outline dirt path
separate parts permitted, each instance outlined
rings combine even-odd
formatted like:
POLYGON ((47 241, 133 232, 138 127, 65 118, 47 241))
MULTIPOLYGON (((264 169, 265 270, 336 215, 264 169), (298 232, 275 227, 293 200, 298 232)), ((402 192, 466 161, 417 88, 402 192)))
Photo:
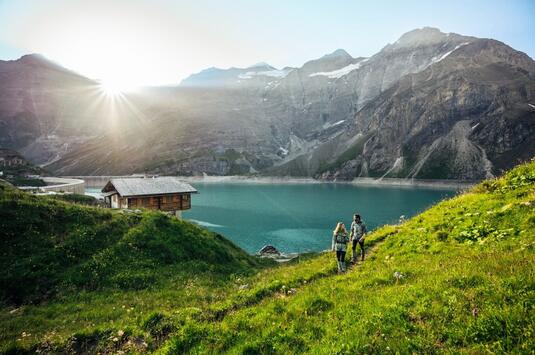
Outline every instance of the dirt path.
MULTIPOLYGON (((256 297, 246 298, 224 308, 212 309, 206 310, 203 314, 202 319, 203 321, 218 322, 222 321, 228 314, 250 307, 254 306, 269 298, 281 297, 290 297, 307 287, 320 280, 339 275, 335 266, 335 259, 334 255, 332 256, 333 268, 327 272, 323 271, 313 274, 303 282, 287 282, 292 286, 283 286, 283 288, 277 289, 263 289, 259 290, 260 294, 256 297)), ((346 272, 350 272, 359 265, 366 261, 369 257, 382 243, 387 236, 372 241, 366 251, 366 259, 363 261, 358 261, 353 264, 349 264, 346 272)))

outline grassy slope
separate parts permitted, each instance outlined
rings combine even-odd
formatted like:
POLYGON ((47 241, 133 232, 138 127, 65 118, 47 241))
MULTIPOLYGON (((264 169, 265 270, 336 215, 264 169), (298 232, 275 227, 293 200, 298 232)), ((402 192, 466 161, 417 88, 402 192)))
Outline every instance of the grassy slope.
POLYGON ((229 278, 253 272, 261 267, 261 263, 222 237, 190 223, 156 213, 129 214, 64 202, 59 199, 33 196, 16 190, 4 183, 0 183, 0 266, 3 271, 0 275, 0 301, 3 305, 0 317, 0 342, 5 346, 21 336, 23 331, 34 336, 23 338, 18 344, 29 344, 40 340, 48 333, 55 342, 62 342, 74 332, 82 329, 100 327, 123 321, 127 322, 133 319, 127 312, 137 300, 146 309, 158 308, 160 302, 172 302, 177 307, 189 304, 189 298, 198 297, 198 303, 208 302, 217 297, 216 287, 224 288, 229 278), (190 296, 187 288, 191 284, 194 291, 190 296))
MULTIPOLYGON (((188 351, 201 353, 215 351, 243 353, 283 353, 306 352, 320 353, 399 352, 403 353, 448 351, 485 352, 530 352, 535 350, 535 209, 535 163, 518 167, 500 180, 484 182, 466 194, 439 204, 400 226, 386 226, 370 234, 369 241, 384 240, 366 262, 344 275, 320 278, 316 282, 305 284, 290 295, 280 292, 251 307, 244 307, 229 314, 219 322, 184 321, 178 332, 160 350, 165 353, 188 351), (405 276, 398 281, 392 275, 397 271, 405 276)), ((315 260, 319 263, 334 265, 333 255, 324 255, 315 260)))
MULTIPOLYGON (((468 193, 441 203, 400 226, 386 226, 370 234, 367 243, 376 247, 368 260, 344 275, 336 275, 334 257, 330 254, 302 258, 301 262, 261 270, 254 275, 217 277, 212 272, 191 277, 191 269, 165 275, 149 289, 135 290, 113 282, 114 278, 108 278, 109 285, 101 289, 60 294, 41 304, 23 306, 12 314, 13 306, 1 309, 0 322, 2 348, 80 351, 157 350, 163 353, 191 352, 272 353, 312 352, 317 353, 465 351, 472 352, 533 351, 535 326, 534 302, 535 226, 535 162, 518 168, 499 180, 484 182, 468 193), (399 271, 405 276, 398 281, 392 275, 399 271)), ((149 225, 138 231, 140 235, 150 229, 151 221, 163 217, 149 214, 143 216, 149 225)), ((130 216, 117 215, 112 218, 124 218, 120 224, 128 223, 130 216)))

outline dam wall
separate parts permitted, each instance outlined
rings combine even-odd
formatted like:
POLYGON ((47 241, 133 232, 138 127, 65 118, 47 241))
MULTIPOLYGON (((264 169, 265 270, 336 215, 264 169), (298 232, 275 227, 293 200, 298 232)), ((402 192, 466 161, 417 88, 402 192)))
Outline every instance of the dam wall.
POLYGON ((113 178, 123 178, 132 177, 131 175, 129 176, 65 176, 61 178, 84 180, 83 181, 85 182, 85 187, 90 188, 103 188, 108 181, 113 178))
POLYGON ((19 187, 19 189, 32 192, 41 193, 51 192, 62 193, 66 193, 85 194, 85 181, 81 179, 70 178, 56 177, 42 177, 41 179, 47 184, 44 186, 27 186, 19 187))

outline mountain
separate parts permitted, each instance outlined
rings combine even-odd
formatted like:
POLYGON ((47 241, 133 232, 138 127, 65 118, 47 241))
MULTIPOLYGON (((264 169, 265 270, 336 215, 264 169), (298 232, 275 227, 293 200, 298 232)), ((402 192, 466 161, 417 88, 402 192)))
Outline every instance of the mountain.
POLYGON ((338 136, 336 145, 350 146, 348 160, 340 160, 335 156, 322 174, 323 178, 340 179, 350 179, 357 176, 436 178, 477 180, 494 175, 535 154, 535 142, 532 137, 535 130, 535 110, 527 103, 535 101, 535 63, 524 54, 515 51, 502 43, 491 40, 478 40, 472 43, 464 42, 451 52, 436 58, 433 64, 420 72, 405 76, 366 105, 355 116, 355 124, 350 131, 338 136))
POLYGON ((219 87, 224 86, 229 87, 238 86, 242 86, 253 83, 263 82, 271 78, 280 78, 286 76, 288 72, 292 70, 291 68, 286 68, 279 70, 266 63, 262 62, 246 68, 236 68, 222 69, 213 67, 203 70, 199 73, 193 74, 183 80, 179 85, 183 87, 219 87), (254 78, 258 80, 249 80, 254 78))
POLYGON ((528 330, 534 328, 533 307, 535 224, 535 161, 518 167, 498 179, 486 180, 466 193, 441 202, 404 223, 383 226, 366 234, 367 259, 337 275, 335 257, 331 252, 301 255, 297 261, 274 266, 247 255, 220 236, 192 224, 157 213, 114 213, 100 208, 80 206, 18 192, 0 183, 1 246, 0 295, 3 301, 0 316, 0 353, 127 353, 156 352, 160 354, 211 353, 255 354, 408 353, 531 353, 535 348, 535 340, 528 330))
POLYGON ((263 62, 247 68, 208 69, 184 79, 179 86, 150 90, 127 97, 130 107, 135 107, 135 114, 122 114, 120 130, 96 130, 95 137, 59 153, 60 158, 47 167, 59 174, 123 174, 145 171, 156 173, 187 175, 217 175, 250 174, 304 176, 335 180, 349 180, 359 177, 434 178, 476 180, 496 174, 531 155, 535 145, 533 135, 535 110, 528 104, 533 102, 535 63, 528 56, 498 41, 442 32, 434 28, 425 27, 407 33, 369 58, 355 58, 340 49, 296 68, 277 69, 263 62))
MULTIPOLYGON (((105 97, 98 83, 64 68, 40 55, 32 54, 13 61, 0 61, 0 146, 17 150, 34 163, 43 164, 53 161, 88 140, 102 134, 111 128, 109 100, 105 97)), ((127 120, 133 115, 120 107, 116 117, 117 123, 123 119, 127 120)))

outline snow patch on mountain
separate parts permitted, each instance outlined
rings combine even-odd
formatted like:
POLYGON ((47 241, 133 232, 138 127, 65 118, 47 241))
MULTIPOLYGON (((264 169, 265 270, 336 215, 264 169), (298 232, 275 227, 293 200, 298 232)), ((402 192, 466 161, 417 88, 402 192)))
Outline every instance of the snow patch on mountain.
POLYGON ((251 79, 255 76, 265 76, 279 78, 283 78, 287 76, 293 69, 283 69, 279 70, 275 69, 274 70, 254 71, 249 71, 245 73, 238 75, 238 78, 243 79, 251 79))
POLYGON ((346 75, 351 72, 360 68, 362 64, 369 60, 369 58, 367 58, 362 60, 357 63, 351 64, 339 69, 333 71, 327 72, 318 72, 310 74, 309 77, 322 76, 326 76, 330 78, 337 79, 342 77, 346 75))
POLYGON ((344 121, 345 123, 345 120, 341 120, 336 122, 332 125, 335 126, 336 126, 343 123, 344 121))
POLYGON ((334 123, 326 123, 323 125, 323 129, 325 129, 337 126, 345 122, 347 120, 342 120, 338 121, 334 123))
POLYGON ((441 61, 451 54, 453 52, 461 47, 469 44, 471 42, 463 42, 455 47, 454 49, 443 54, 439 56, 436 56, 431 59, 431 64, 437 63, 441 61))

